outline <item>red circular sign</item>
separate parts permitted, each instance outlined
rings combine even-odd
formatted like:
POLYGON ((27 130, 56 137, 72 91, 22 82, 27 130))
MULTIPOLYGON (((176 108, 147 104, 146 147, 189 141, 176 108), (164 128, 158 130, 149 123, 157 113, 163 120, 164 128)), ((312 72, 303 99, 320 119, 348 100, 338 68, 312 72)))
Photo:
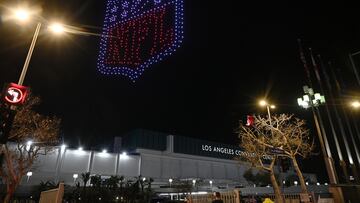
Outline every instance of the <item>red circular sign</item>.
POLYGON ((6 91, 5 96, 5 100, 10 103, 14 104, 21 103, 23 101, 24 97, 24 95, 21 89, 14 87, 9 87, 6 91))

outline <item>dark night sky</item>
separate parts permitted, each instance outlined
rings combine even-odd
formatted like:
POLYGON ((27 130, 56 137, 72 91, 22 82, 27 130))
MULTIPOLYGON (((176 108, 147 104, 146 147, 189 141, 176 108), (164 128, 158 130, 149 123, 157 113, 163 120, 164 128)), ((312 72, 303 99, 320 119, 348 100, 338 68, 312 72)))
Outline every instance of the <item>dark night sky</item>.
MULTIPOLYGON (((302 118, 308 118, 310 113, 297 108, 296 99, 302 92, 305 76, 298 52, 297 38, 301 37, 307 47, 312 46, 316 53, 320 53, 328 60, 334 61, 346 72, 348 68, 345 63, 346 53, 360 49, 360 31, 355 13, 352 9, 337 5, 322 7, 310 4, 294 5, 287 3, 278 4, 244 3, 239 4, 235 1, 185 0, 185 36, 183 45, 174 55, 148 69, 136 83, 132 83, 125 77, 101 75, 97 70, 96 64, 99 48, 99 37, 71 35, 57 39, 42 32, 37 43, 24 84, 31 87, 33 92, 43 99, 40 109, 43 113, 59 116, 62 120, 62 133, 67 143, 76 146, 80 143, 89 148, 94 147, 111 146, 112 138, 134 128, 143 128, 233 144, 238 140, 234 132, 240 119, 244 119, 248 113, 266 113, 256 106, 256 102, 265 95, 278 106, 277 112, 293 113, 302 118)), ((21 71, 35 26, 21 27, 9 21, 2 21, 0 25, 0 82, 16 82, 21 71)), ((86 28, 90 31, 100 33, 104 15, 105 0, 73 0, 69 1, 47 0, 45 1, 33 1, 33 5, 40 5, 43 10, 42 16, 47 19, 60 18, 69 24, 86 28)), ((2 7, 16 1, 2 1, 2 7)))

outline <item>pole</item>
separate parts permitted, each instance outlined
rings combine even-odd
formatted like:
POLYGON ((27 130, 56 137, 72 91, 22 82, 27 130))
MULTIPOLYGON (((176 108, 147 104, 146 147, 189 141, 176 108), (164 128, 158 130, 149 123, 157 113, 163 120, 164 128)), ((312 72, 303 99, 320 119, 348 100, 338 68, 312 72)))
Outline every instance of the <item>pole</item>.
POLYGON ((26 58, 21 74, 18 83, 18 85, 22 85, 24 81, 24 79, 26 75, 29 64, 34 48, 40 31, 41 25, 40 21, 39 23, 38 21, 37 25, 32 41, 26 58))
POLYGON ((354 72, 356 78, 359 85, 360 85, 360 79, 359 74, 356 68, 353 58, 353 56, 359 54, 360 52, 357 52, 353 54, 349 54, 350 61, 354 72))
MULTIPOLYGON (((345 177, 348 177, 348 175, 346 167, 346 163, 344 160, 343 154, 342 153, 337 135, 338 135, 336 132, 335 127, 331 113, 328 105, 326 101, 325 106, 325 107, 329 122, 334 139, 336 148, 337 149, 337 153, 340 160, 340 165, 342 169, 343 173, 345 177)), ((320 55, 318 55, 318 58, 320 62, 320 66, 325 79, 325 83, 327 87, 331 102, 333 103, 334 101, 334 97, 333 95, 329 77, 325 69, 325 66, 322 60, 320 55)), ((322 89, 323 93, 325 93, 324 89, 323 91, 322 89)))
POLYGON ((331 184, 337 184, 337 177, 335 173, 335 170, 334 165, 332 160, 328 155, 325 147, 324 140, 322 134, 321 128, 319 122, 316 112, 319 109, 313 104, 312 99, 312 95, 305 91, 305 93, 309 96, 310 100, 310 106, 312 110, 313 115, 316 128, 320 144, 320 145, 324 159, 326 168, 328 174, 329 180, 331 184))

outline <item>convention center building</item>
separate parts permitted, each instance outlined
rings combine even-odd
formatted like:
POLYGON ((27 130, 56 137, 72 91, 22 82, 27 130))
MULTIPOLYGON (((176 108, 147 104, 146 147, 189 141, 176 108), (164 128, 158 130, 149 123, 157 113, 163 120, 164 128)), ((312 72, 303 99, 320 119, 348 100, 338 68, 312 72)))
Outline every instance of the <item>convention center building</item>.
MULTIPOLYGON (((92 175, 100 175, 105 178, 115 175, 123 176, 126 178, 132 178, 140 176, 154 179, 153 187, 158 189, 165 188, 174 180, 189 180, 200 187, 210 189, 215 188, 232 189, 249 185, 243 176, 245 171, 251 167, 247 163, 239 160, 236 158, 247 155, 238 146, 234 146, 187 137, 167 134, 139 129, 130 132, 120 137, 116 137, 114 141, 114 148, 112 152, 104 151, 97 151, 80 149, 71 149, 64 146, 58 148, 46 156, 40 155, 35 163, 33 168, 23 180, 21 185, 37 185, 42 181, 52 181, 57 182, 62 181, 66 184, 73 185, 79 181, 82 173, 88 172, 92 175)), ((317 182, 315 174, 305 174, 306 177, 313 182, 317 182)), ((294 174, 293 170, 289 170, 287 173, 294 174)))

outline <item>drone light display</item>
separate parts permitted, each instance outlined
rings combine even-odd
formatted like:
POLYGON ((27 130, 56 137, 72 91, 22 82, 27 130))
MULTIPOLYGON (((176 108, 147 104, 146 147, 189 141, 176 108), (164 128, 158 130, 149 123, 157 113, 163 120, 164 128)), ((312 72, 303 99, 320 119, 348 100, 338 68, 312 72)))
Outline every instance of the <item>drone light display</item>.
POLYGON ((161 61, 175 52, 181 45, 183 38, 183 0, 108 0, 106 10, 103 31, 100 43, 100 50, 98 60, 98 70, 102 73, 108 75, 121 75, 129 77, 133 82, 148 68, 153 64, 161 61))

